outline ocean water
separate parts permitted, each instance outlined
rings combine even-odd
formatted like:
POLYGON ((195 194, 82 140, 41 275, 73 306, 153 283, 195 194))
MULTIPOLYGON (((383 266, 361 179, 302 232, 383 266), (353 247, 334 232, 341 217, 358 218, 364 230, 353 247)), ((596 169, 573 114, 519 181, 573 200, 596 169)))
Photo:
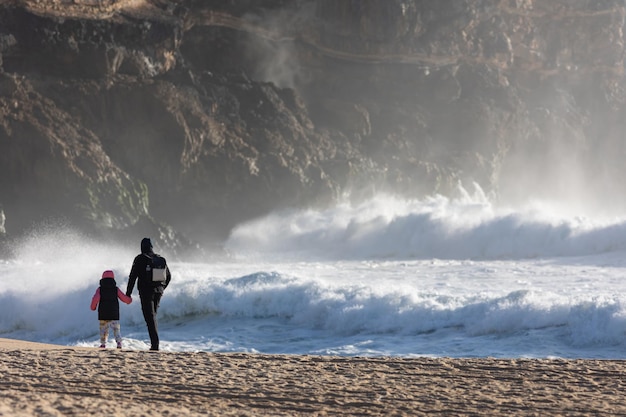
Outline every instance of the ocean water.
MULTIPOLYGON (((454 199, 438 196, 421 200, 402 200, 384 195, 359 204, 344 203, 324 210, 285 210, 238 226, 225 244, 230 256, 226 259, 201 263, 178 262, 160 250, 154 237, 156 251, 167 257, 174 276, 158 310, 162 350, 364 356, 439 357, 626 358, 626 218, 576 216, 537 202, 522 208, 495 207, 478 189, 470 196, 467 192, 454 199)), ((63 226, 43 226, 15 244, 16 257, 0 260, 0 337, 83 346, 98 346, 97 314, 88 308, 103 269, 114 269, 119 287, 124 291, 132 260, 139 251, 139 235, 136 247, 113 247, 91 242, 71 229, 63 226)), ((132 305, 121 304, 121 323, 126 349, 148 349, 149 343, 136 289, 132 305)))

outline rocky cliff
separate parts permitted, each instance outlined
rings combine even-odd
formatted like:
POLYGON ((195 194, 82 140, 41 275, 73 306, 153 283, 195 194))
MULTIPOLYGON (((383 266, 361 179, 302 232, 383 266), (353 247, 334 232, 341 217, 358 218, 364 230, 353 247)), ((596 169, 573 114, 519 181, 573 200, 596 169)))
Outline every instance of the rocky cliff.
POLYGON ((624 30, 626 6, 619 0, 556 0, 548 2, 529 0, 360 0, 234 1, 178 0, 0 0, 0 232, 7 240, 53 218, 97 237, 135 241, 148 234, 179 255, 189 248, 223 240, 235 224, 278 208, 329 204, 347 193, 358 199, 383 191, 419 198, 434 193, 451 195, 459 183, 477 183, 497 201, 515 204, 533 196, 590 204, 599 196, 613 195, 618 211, 626 200, 620 178, 624 173, 626 98, 624 74, 624 30))

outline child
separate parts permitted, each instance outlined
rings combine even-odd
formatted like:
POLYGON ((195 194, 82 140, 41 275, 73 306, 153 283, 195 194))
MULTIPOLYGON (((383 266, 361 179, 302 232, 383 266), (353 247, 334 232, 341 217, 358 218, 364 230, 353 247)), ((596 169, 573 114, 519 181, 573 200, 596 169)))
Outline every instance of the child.
POLYGON ((122 342, 119 319, 119 303, 118 299, 127 304, 132 303, 132 298, 126 295, 117 287, 113 271, 107 270, 103 272, 99 287, 93 297, 91 303, 91 310, 95 310, 98 306, 98 313, 101 347, 105 349, 110 327, 113 331, 118 350, 122 348, 122 342))

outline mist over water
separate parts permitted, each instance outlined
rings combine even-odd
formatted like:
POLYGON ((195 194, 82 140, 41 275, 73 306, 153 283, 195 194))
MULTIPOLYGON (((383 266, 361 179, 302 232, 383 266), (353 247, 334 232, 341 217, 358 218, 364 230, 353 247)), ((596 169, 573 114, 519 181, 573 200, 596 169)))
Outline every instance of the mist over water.
MULTIPOLYGON (((495 207, 478 187, 468 193, 461 188, 456 199, 437 196, 417 201, 381 196, 359 204, 344 203, 328 209, 283 211, 238 226, 225 244, 230 258, 196 264, 167 257, 174 277, 158 311, 163 349, 175 351, 230 351, 338 355, 557 357, 623 358, 625 353, 626 287, 622 276, 626 262, 626 224, 623 220, 561 216, 541 205, 516 210, 495 207)), ((97 314, 88 309, 103 270, 113 269, 119 287, 124 291, 133 257, 139 252, 139 236, 136 248, 96 243, 61 225, 45 227, 14 244, 15 257, 0 261, 0 336, 81 346, 97 346, 97 314)), ((121 305, 122 332, 127 349, 147 349, 148 340, 136 290, 132 305, 121 305)), ((155 238, 155 250, 160 253, 159 242, 155 238)))
POLYGON ((454 199, 439 196, 418 200, 409 200, 383 195, 356 205, 345 203, 322 211, 306 210, 283 211, 236 227, 225 246, 235 253, 246 253, 249 257, 254 255, 302 258, 313 256, 323 259, 426 259, 432 258, 449 259, 519 259, 541 257, 588 255, 624 249, 626 245, 624 218, 591 217, 562 215, 547 203, 534 202, 518 209, 496 206, 490 201, 476 183, 471 194, 459 186, 459 197, 454 199))

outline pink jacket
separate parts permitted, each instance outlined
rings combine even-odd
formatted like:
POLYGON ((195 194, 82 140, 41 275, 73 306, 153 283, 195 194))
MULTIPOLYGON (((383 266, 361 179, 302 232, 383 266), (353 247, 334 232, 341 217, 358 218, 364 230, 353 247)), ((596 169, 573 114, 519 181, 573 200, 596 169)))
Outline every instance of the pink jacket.
MULTIPOLYGON (((91 302, 91 310, 96 310, 98 304, 100 300, 100 288, 98 287, 95 294, 94 295, 91 302)), ((118 288, 117 289, 117 295, 119 299, 123 302, 127 304, 129 304, 132 302, 132 298, 126 295, 118 288)))

